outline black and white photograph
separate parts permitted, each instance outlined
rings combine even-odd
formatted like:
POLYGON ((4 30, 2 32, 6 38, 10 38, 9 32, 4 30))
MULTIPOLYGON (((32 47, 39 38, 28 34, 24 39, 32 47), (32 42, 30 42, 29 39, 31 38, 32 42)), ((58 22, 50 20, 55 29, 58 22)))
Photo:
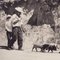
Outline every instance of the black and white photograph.
POLYGON ((0 60, 60 60, 60 0, 0 0, 0 60))

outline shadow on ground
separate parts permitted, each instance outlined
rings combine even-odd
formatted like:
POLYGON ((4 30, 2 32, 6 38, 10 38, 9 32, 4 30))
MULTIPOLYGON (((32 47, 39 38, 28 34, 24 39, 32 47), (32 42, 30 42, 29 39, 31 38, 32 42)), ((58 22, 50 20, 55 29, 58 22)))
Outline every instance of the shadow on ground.
POLYGON ((0 49, 8 49, 8 47, 6 46, 0 46, 0 49))

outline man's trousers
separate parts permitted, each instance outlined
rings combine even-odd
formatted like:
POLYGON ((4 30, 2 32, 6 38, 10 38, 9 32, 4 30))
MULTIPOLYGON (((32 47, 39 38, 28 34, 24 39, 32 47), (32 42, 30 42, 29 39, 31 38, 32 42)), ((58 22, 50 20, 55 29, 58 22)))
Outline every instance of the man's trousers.
POLYGON ((22 33, 22 31, 20 27, 13 27, 12 30, 12 38, 13 36, 12 42, 12 46, 17 39, 18 46, 18 49, 21 49, 23 44, 22 33))
POLYGON ((12 32, 6 31, 8 43, 8 47, 11 47, 12 45, 11 40, 12 42, 12 32))

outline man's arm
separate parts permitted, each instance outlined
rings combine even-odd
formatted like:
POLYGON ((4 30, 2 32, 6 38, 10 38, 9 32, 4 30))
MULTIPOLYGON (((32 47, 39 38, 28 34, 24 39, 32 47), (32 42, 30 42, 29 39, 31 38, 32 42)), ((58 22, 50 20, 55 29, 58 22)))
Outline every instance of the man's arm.
POLYGON ((26 16, 28 21, 32 16, 34 11, 34 10, 33 8, 26 16))
POLYGON ((34 11, 34 9, 29 12, 25 14, 22 15, 25 17, 21 18, 25 21, 22 22, 25 24, 27 24, 27 23, 32 16, 34 11))
POLYGON ((21 28, 24 33, 26 32, 26 28, 25 30, 24 25, 21 25, 21 28))
POLYGON ((21 28, 23 32, 26 32, 26 29, 24 27, 25 23, 26 25, 27 23, 32 16, 34 11, 35 10, 31 10, 30 12, 22 15, 21 18, 23 24, 21 24, 21 28), (23 22, 23 20, 24 20, 24 21, 23 22))

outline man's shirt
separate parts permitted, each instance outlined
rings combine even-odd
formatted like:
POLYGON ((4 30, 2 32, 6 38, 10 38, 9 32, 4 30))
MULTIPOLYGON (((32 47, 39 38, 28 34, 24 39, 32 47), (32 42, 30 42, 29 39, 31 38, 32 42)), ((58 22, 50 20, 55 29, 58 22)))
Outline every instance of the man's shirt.
POLYGON ((10 32, 12 32, 12 26, 10 18, 9 20, 6 20, 5 23, 5 29, 10 32))
POLYGON ((12 27, 17 27, 15 26, 20 27, 22 25, 22 21, 21 18, 20 18, 15 14, 14 13, 11 17, 11 20, 10 18, 12 25, 12 27))

